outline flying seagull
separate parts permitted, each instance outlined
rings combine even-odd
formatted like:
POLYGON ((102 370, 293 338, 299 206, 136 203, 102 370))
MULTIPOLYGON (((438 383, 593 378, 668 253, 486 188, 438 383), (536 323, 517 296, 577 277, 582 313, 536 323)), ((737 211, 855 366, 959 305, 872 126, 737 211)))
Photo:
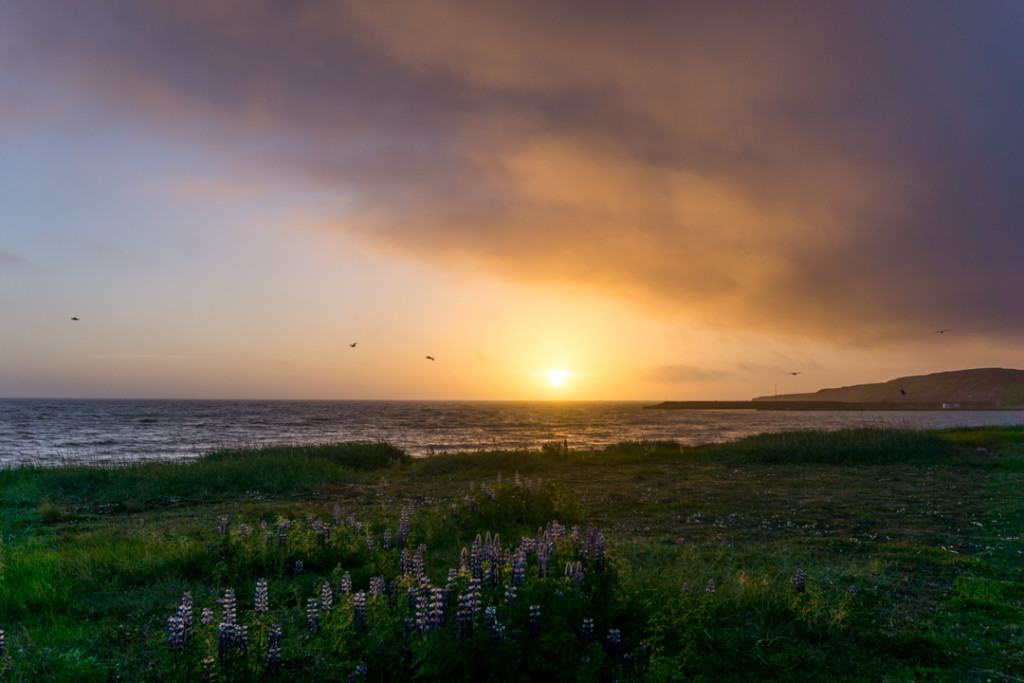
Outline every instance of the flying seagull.
POLYGON ((951 329, 942 329, 934 332, 932 333, 935 334, 943 334, 947 332, 952 331, 951 329))
POLYGON ((432 356, 428 355, 424 357, 431 361, 435 361, 435 358, 432 356))
POLYGON ((788 373, 795 376, 796 375, 798 375, 802 373, 799 371, 792 371, 794 372, 790 372, 788 373))
POLYGON ((74 321, 79 321, 79 318, 77 317, 71 317, 71 320, 74 321))
POLYGON ((354 342, 349 344, 350 347, 354 348, 357 346, 358 342, 354 342))

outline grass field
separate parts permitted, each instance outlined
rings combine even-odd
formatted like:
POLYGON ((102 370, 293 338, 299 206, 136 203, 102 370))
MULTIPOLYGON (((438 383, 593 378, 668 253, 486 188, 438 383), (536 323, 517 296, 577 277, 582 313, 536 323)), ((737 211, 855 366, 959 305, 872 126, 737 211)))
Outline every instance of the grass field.
POLYGON ((644 681, 1020 681, 1024 670, 1024 429, 990 428, 923 432, 885 428, 761 435, 726 444, 686 448, 670 442, 624 444, 586 453, 552 446, 536 451, 447 454, 416 460, 385 444, 349 444, 216 452, 191 462, 0 470, 0 681, 489 680, 644 681))

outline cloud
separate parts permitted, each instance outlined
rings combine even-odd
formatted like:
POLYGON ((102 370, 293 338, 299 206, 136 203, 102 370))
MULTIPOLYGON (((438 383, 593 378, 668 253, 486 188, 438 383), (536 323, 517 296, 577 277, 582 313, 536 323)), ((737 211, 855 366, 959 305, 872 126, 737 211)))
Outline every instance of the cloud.
POLYGON ((127 116, 228 151, 244 166, 260 165, 347 196, 345 213, 327 224, 358 236, 379 249, 509 279, 622 298, 648 310, 705 324, 841 343, 912 339, 940 325, 977 335, 1010 338, 1024 331, 1021 219, 1024 215, 1024 132, 1019 125, 1024 86, 1011 67, 1024 57, 1017 31, 1024 22, 1021 4, 992 2, 984 12, 955 3, 874 2, 840 5, 809 2, 700 4, 485 2, 274 3, 245 1, 195 4, 106 0, 78 13, 61 3, 6 3, 0 42, 18 73, 54 80, 127 116))

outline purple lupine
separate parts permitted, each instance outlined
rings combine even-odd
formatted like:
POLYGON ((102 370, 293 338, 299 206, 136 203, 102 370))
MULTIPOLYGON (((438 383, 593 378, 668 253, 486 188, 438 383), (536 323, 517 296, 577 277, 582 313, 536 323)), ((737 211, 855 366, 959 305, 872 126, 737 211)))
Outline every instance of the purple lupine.
POLYGON ((261 578, 256 583, 254 606, 254 611, 258 614, 269 611, 269 596, 268 585, 265 579, 261 578))
POLYGON ((480 534, 477 535, 472 544, 470 554, 470 569, 472 577, 482 579, 483 577, 483 545, 480 534))
POLYGON ((588 644, 593 640, 594 624, 594 620, 591 618, 584 618, 582 622, 581 637, 583 644, 588 644))
POLYGON ((178 609, 178 615, 182 620, 184 640, 187 642, 191 637, 193 628, 193 598, 189 592, 185 592, 182 597, 182 601, 178 609))
POLYGON ((514 586, 505 586, 504 593, 504 598, 503 602, 506 607, 512 607, 516 604, 518 589, 514 586))
POLYGON ((445 620, 445 609, 447 602, 449 592, 446 588, 435 587, 430 589, 430 600, 428 606, 428 624, 430 628, 434 629, 443 628, 445 620))
POLYGON ((294 575, 298 576, 299 575, 303 574, 304 570, 304 564, 303 560, 296 560, 294 567, 294 575))
POLYGON ((268 546, 273 544, 274 538, 274 533, 270 531, 266 532, 266 543, 268 546))
POLYGON ((268 635, 268 644, 266 666, 268 670, 275 671, 279 670, 281 665, 281 645, 283 640, 283 636, 281 628, 279 624, 273 624, 270 629, 268 635))
POLYGON ((550 560, 550 556, 553 550, 553 546, 547 542, 541 542, 538 547, 538 578, 542 579, 547 577, 549 564, 550 560))
POLYGON ((311 635, 320 632, 319 613, 316 598, 308 598, 306 605, 307 625, 308 631, 311 635))
POLYGON ((346 571, 343 575, 341 579, 341 591, 343 594, 347 594, 351 593, 352 589, 352 582, 351 578, 350 573, 346 571))
POLYGON ((185 641, 183 621, 180 614, 168 617, 167 623, 168 647, 170 650, 179 652, 184 650, 185 641))
POLYGON ((382 597, 386 595, 386 578, 383 576, 374 576, 376 577, 371 577, 369 587, 369 597, 374 598, 382 597))
POLYGON ((418 580, 424 576, 424 560, 423 556, 426 548, 422 543, 418 548, 412 559, 412 574, 414 578, 418 580))
POLYGON ((330 540, 330 533, 331 527, 329 523, 323 523, 317 531, 317 539, 318 545, 323 546, 330 540))
POLYGON ((363 592, 359 592, 354 596, 353 605, 353 626, 358 629, 364 628, 366 624, 366 594, 363 592))
POLYGON ((805 575, 802 569, 798 569, 795 574, 793 578, 794 587, 797 593, 805 593, 805 575))
POLYGON ((511 582, 513 586, 524 586, 526 581, 527 571, 527 560, 525 551, 521 548, 513 555, 512 562, 511 582))
POLYGON ((347 679, 348 683, 352 683, 367 676, 368 670, 364 662, 359 662, 353 672, 348 675, 347 679))
POLYGON ((247 650, 247 633, 245 628, 240 626, 236 623, 227 623, 223 622, 219 625, 218 640, 218 654, 221 658, 227 655, 232 651, 236 649, 247 650))
POLYGON ((325 581, 321 588, 320 596, 321 604, 321 611, 325 613, 329 612, 333 605, 333 592, 329 583, 325 581))
POLYGON ((227 534, 228 530, 229 518, 227 517, 221 517, 220 522, 218 528, 218 535, 222 536, 227 534))
POLYGON ((384 550, 390 550, 392 545, 392 534, 390 528, 386 528, 383 535, 383 542, 382 540, 384 550))
POLYGON ((222 623, 233 624, 237 623, 237 602, 233 588, 227 588, 223 597, 217 601, 221 605, 223 612, 222 623))
POLYGON ((614 659, 618 659, 621 649, 621 635, 619 629, 610 629, 607 638, 608 648, 614 659))
POLYGON ((709 579, 709 581, 705 589, 705 593, 711 595, 715 594, 716 591, 715 586, 713 579, 709 579))
POLYGON ((407 576, 412 573, 412 561, 407 549, 402 549, 399 560, 400 571, 407 576))
POLYGON ((409 533, 409 520, 410 512, 408 508, 403 507, 401 512, 397 540, 397 548, 404 548, 407 542, 409 533))
POLYGON ((492 632, 492 637, 495 642, 501 642, 505 640, 505 626, 500 623, 497 616, 497 607, 492 605, 485 608, 485 619, 492 632))
POLYGON ((0 628, 0 661, 2 661, 4 657, 5 651, 5 636, 4 631, 0 628))
POLYGON ((250 530, 248 525, 244 523, 240 525, 239 530, 242 535, 247 538, 249 536, 250 530))
POLYGON ((372 552, 374 548, 374 538, 372 533, 368 532, 366 535, 366 548, 367 552, 372 552))
POLYGON ((335 525, 340 524, 342 520, 341 513, 341 509, 340 504, 336 503, 333 508, 333 517, 335 525))
POLYGON ((213 623, 214 619, 214 614, 211 608, 206 607, 202 609, 200 618, 200 622, 202 626, 206 626, 213 623))
POLYGON ((540 605, 531 605, 529 608, 529 632, 532 637, 536 637, 539 636, 541 625, 541 619, 542 613, 540 605))

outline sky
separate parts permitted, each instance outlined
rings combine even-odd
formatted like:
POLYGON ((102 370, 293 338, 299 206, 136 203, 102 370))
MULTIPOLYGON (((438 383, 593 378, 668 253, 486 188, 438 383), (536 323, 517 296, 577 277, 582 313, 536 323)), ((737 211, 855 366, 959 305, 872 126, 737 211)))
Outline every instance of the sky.
POLYGON ((1016 0, 891 0, 774 2, 448 1, 219 0, 215 2, 0 0, 0 397, 585 400, 745 399, 967 368, 1024 366, 1024 4, 1016 0))

